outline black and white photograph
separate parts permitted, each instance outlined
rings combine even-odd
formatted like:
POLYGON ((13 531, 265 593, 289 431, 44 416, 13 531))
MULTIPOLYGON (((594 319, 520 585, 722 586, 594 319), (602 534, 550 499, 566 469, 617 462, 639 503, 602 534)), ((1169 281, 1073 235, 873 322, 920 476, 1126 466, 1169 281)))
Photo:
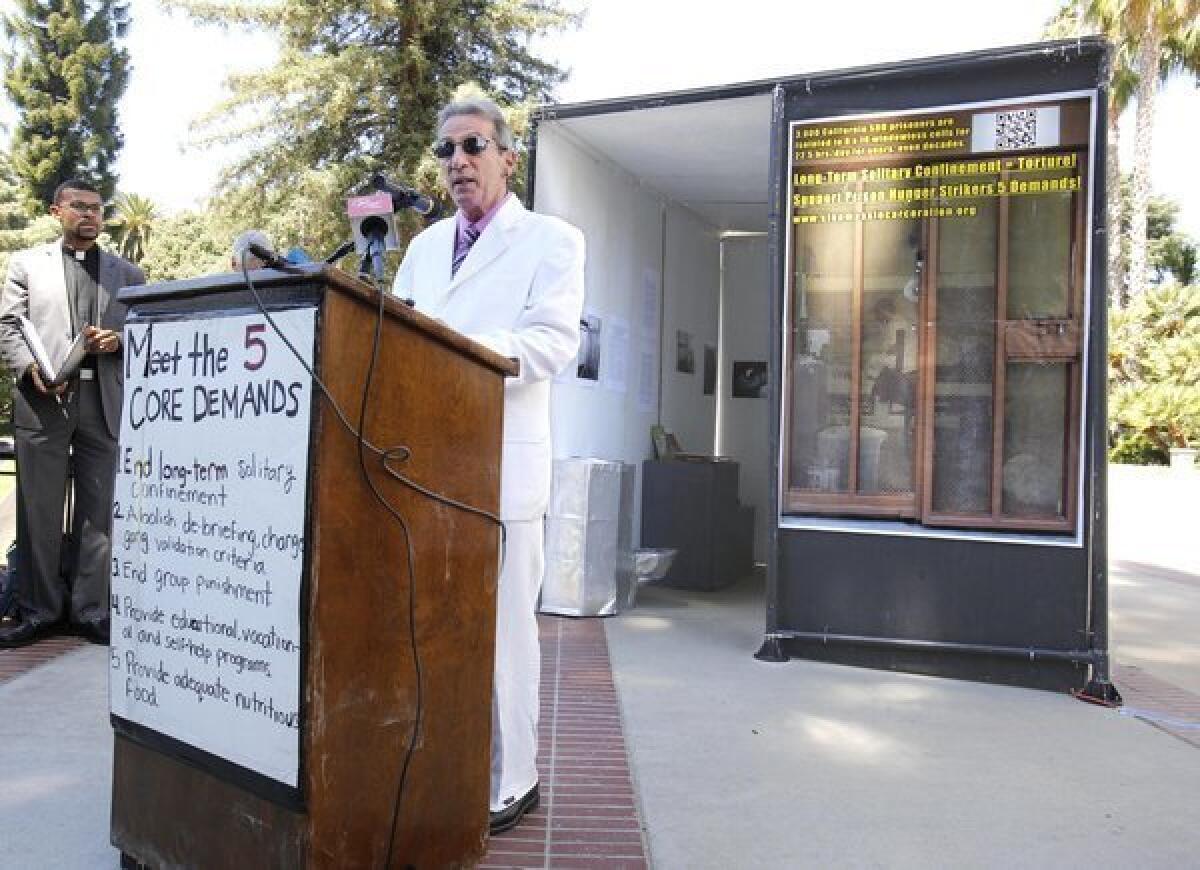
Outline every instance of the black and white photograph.
POLYGON ((733 363, 732 376, 732 398, 765 398, 767 394, 767 363, 763 361, 737 361, 733 363))
POLYGON ((602 317, 585 311, 580 320, 580 344, 577 358, 578 362, 576 374, 578 379, 595 382, 599 380, 602 342, 602 317))
POLYGON ((717 371, 717 350, 715 346, 707 344, 704 347, 703 388, 703 395, 709 396, 714 395, 715 391, 717 371))
POLYGON ((691 333, 683 330, 677 330, 677 355, 676 370, 681 373, 694 374, 695 370, 695 361, 691 333))

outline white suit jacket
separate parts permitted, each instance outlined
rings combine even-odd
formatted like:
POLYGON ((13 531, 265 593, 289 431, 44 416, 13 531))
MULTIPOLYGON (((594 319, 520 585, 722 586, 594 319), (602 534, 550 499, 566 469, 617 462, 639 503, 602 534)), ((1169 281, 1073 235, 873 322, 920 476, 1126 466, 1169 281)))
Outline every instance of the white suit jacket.
POLYGON ((581 231, 560 219, 527 211, 512 194, 474 244, 455 276, 450 275, 457 221, 452 217, 439 221, 416 236, 408 247, 392 288, 397 295, 414 300, 415 307, 504 356, 518 360, 520 375, 507 381, 505 394, 501 518, 513 521, 537 520, 544 514, 549 497, 552 456, 549 407, 551 380, 576 357, 584 292, 585 243, 581 231))

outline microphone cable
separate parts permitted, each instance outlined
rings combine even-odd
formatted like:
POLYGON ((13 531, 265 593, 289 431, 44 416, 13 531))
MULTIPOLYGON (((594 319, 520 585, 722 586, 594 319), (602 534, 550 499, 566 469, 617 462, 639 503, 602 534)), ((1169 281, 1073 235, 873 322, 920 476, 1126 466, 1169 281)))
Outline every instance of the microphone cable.
POLYGON ((362 393, 357 428, 352 424, 327 387, 274 320, 249 275, 246 259, 249 253, 244 251, 241 262, 243 279, 258 308, 273 330, 312 379, 344 428, 355 438, 360 469, 373 497, 398 523, 404 535, 407 566, 410 580, 407 607, 410 646, 415 680, 414 721, 405 752, 393 803, 385 868, 390 868, 401 806, 413 755, 422 724, 424 699, 423 672, 416 634, 416 584, 415 557, 409 525, 402 515, 384 496, 369 473, 366 457, 368 450, 380 458, 380 464, 387 474, 405 486, 433 501, 488 520, 499 528, 501 537, 501 557, 499 571, 503 570, 506 557, 506 528, 498 515, 449 497, 416 483, 390 464, 393 460, 402 464, 412 456, 411 448, 401 444, 382 450, 363 436, 370 390, 381 347, 382 326, 386 309, 383 289, 375 285, 379 300, 370 359, 362 393))
MULTIPOLYGON (((369 472, 366 462, 365 418, 369 402, 370 391, 381 345, 381 333, 385 309, 382 289, 376 287, 379 303, 369 365, 362 392, 358 425, 357 452, 362 476, 376 499, 394 518, 403 532, 409 578, 407 604, 408 629, 415 681, 414 719, 396 788, 391 814, 385 870, 390 870, 399 814, 415 747, 423 721, 424 688, 422 664, 416 634, 416 583, 415 560, 410 527, 402 514, 389 503, 377 487, 369 472)), ((385 453, 384 468, 388 470, 385 453)), ((406 454, 411 452, 405 447, 406 454)))

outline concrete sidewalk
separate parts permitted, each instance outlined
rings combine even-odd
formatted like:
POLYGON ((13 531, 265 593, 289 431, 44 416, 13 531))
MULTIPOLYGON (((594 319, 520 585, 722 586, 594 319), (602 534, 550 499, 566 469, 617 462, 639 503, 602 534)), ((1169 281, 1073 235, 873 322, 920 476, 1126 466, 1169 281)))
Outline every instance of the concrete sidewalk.
POLYGON ((1164 468, 1139 468, 1113 465, 1110 469, 1110 489, 1113 495, 1109 517, 1109 549, 1112 647, 1118 663, 1136 666, 1200 696, 1200 470, 1183 474, 1164 468))
POLYGON ((1200 750, 1120 712, 1085 704, 1062 694, 796 661, 780 665, 752 659, 763 632, 760 586, 749 581, 702 602, 665 589, 651 594, 637 612, 609 624, 610 651, 652 863, 661 868, 798 867, 1194 867, 1200 852, 1200 750))
POLYGON ((113 738, 108 719, 107 648, 87 644, 0 686, 0 817, 4 835, 0 836, 0 867, 13 870, 112 868, 119 867, 118 853, 109 844, 109 816, 113 738))
MULTIPOLYGON (((1065 695, 798 661, 776 666, 752 659, 764 633, 761 580, 751 579, 714 595, 647 589, 636 609, 604 623, 650 859, 657 868, 830 867, 1195 867, 1200 850, 1200 753, 1196 746, 1121 712, 1090 706, 1065 695)), ((107 842, 112 735, 107 720, 105 649, 86 645, 0 685, 0 868, 116 868, 119 858, 107 842)), ((1200 574, 1191 570, 1196 545, 1177 533, 1176 520, 1186 532, 1200 500, 1200 474, 1164 488, 1122 479, 1113 474, 1113 626, 1115 658, 1197 694, 1200 686, 1200 574)))
MULTIPOLYGON (((779 867, 1200 867, 1200 742, 1187 742, 1120 711, 1088 705, 1062 694, 860 669, 796 660, 780 666, 753 660, 765 630, 762 581, 750 580, 708 597, 652 587, 634 610, 606 624, 631 762, 654 866, 664 868, 779 867)), ((1114 659, 1181 688, 1173 695, 1190 699, 1191 727, 1176 730, 1200 738, 1200 545, 1196 541, 1196 505, 1200 503, 1200 475, 1117 467, 1111 475, 1112 630, 1114 659)))

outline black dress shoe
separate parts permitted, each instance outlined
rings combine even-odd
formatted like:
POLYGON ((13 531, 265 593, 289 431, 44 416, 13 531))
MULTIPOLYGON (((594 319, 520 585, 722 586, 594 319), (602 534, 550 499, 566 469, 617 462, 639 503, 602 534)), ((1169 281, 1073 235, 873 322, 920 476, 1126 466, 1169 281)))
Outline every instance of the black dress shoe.
POLYGON ((78 634, 92 643, 102 645, 108 645, 110 636, 110 621, 107 617, 98 620, 78 622, 73 626, 78 634))
POLYGON ((14 648, 26 646, 32 644, 51 633, 53 625, 21 620, 0 627, 0 648, 14 648))
POLYGON ((490 813, 490 820, 489 833, 493 835, 507 831, 516 826, 525 814, 534 810, 538 807, 540 799, 539 787, 536 783, 529 792, 502 810, 490 813))

